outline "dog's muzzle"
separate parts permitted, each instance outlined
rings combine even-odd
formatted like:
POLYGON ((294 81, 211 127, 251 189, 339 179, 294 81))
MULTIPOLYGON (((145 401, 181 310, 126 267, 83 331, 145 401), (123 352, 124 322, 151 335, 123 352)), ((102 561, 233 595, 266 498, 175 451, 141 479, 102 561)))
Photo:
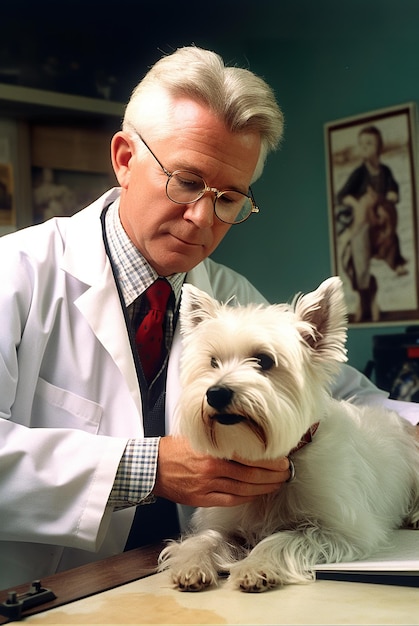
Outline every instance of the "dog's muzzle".
POLYGON ((206 395, 207 402, 209 406, 216 410, 216 413, 210 415, 210 418, 224 425, 233 425, 241 422, 245 420, 245 417, 239 414, 225 412, 225 410, 230 404, 234 394, 233 390, 225 386, 212 386, 207 390, 206 395))

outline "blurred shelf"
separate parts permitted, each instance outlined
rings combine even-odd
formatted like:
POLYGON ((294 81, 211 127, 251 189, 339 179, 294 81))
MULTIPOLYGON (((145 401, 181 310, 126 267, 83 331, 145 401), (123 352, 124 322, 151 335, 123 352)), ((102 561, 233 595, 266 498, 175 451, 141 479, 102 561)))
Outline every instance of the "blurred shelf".
POLYGON ((70 120, 79 123, 84 120, 88 123, 95 121, 100 124, 107 123, 114 124, 122 119, 125 107, 123 103, 50 91, 0 83, 0 115, 28 121, 53 121, 66 122, 70 120))

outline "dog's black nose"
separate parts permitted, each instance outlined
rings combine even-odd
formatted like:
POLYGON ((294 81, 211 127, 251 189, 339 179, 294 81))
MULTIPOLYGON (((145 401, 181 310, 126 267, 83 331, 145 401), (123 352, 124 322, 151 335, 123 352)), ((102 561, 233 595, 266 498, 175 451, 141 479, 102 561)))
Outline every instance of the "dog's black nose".
POLYGON ((208 404, 212 407, 217 410, 221 410, 228 406, 233 396, 233 392, 230 388, 222 386, 211 386, 207 391, 206 395, 208 404))

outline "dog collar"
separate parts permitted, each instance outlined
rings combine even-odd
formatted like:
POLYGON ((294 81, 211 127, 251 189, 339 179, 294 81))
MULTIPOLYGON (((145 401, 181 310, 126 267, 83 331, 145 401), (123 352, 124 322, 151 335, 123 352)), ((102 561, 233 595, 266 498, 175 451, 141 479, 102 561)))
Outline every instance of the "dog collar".
POLYGON ((302 437, 298 443, 297 446, 294 447, 289 454, 293 454, 299 450, 307 444, 312 442, 312 439, 316 432, 319 426, 319 422, 317 422, 310 426, 310 427, 302 437))

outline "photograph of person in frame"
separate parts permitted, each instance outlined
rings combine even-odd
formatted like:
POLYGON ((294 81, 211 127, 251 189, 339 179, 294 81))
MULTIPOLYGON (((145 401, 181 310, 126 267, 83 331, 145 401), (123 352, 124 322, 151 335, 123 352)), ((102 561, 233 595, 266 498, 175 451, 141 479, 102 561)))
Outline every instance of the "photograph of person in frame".
POLYGON ((376 278, 371 271, 371 259, 383 259, 397 276, 401 276, 407 273, 407 261, 402 254, 399 238, 397 233, 398 221, 397 204, 400 199, 399 185, 390 167, 381 161, 384 144, 382 134, 376 125, 366 125, 359 130, 357 138, 358 151, 362 161, 351 173, 337 194, 338 209, 337 214, 337 226, 338 234, 346 238, 341 257, 342 266, 349 279, 353 290, 358 293, 358 303, 354 318, 355 322, 369 321, 376 322, 380 320, 380 310, 377 298, 378 287, 376 278))

